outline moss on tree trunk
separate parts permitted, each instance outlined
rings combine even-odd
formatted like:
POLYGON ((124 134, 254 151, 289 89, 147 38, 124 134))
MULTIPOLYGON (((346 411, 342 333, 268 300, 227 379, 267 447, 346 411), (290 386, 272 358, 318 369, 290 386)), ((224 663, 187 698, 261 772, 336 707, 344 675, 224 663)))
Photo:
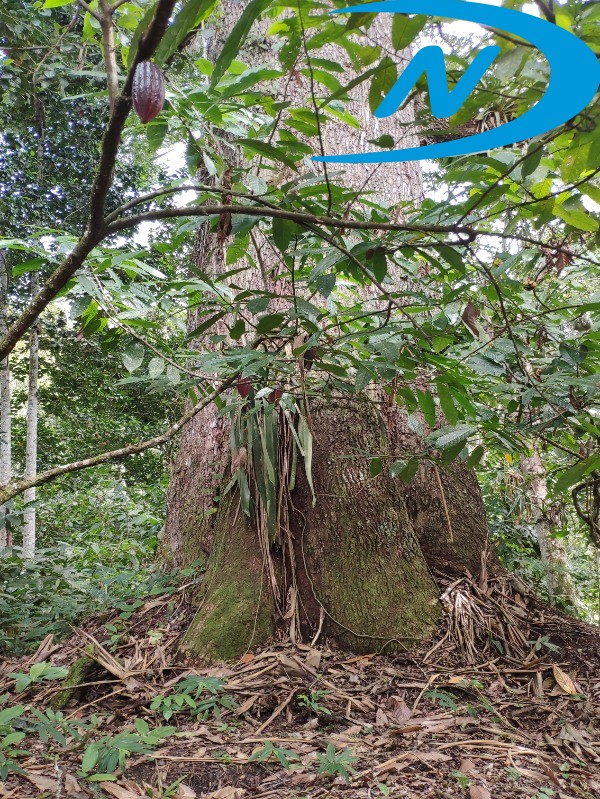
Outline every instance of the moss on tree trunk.
MULTIPOLYGON (((291 493, 291 537, 296 568, 294 578, 287 573, 286 585, 296 584, 301 631, 308 641, 318 629, 339 646, 361 652, 405 647, 430 635, 440 614, 436 587, 430 575, 403 500, 401 484, 389 475, 389 467, 373 479, 368 468, 373 454, 390 455, 384 423, 373 404, 362 402, 342 407, 323 404, 313 410, 313 478, 316 494, 315 506, 305 471, 300 471, 295 489, 291 493)), ((214 543, 207 571, 205 593, 185 641, 187 651, 207 659, 230 659, 267 640, 286 619, 276 617, 256 531, 240 510, 235 496, 222 505, 216 515, 214 543)), ((282 577, 284 561, 289 572, 290 559, 282 556, 275 545, 272 554, 282 577)))
POLYGON ((267 640, 274 633, 274 620, 269 591, 256 532, 250 522, 239 509, 236 497, 233 501, 230 497, 219 509, 213 548, 206 570, 203 594, 200 599, 200 605, 184 638, 183 646, 187 651, 211 660, 227 660, 243 654, 246 650, 267 640))

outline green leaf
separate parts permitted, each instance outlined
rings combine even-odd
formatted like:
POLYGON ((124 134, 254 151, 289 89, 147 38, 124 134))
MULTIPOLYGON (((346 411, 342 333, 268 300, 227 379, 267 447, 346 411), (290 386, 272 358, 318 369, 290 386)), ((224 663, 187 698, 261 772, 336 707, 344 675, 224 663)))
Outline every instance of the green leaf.
POLYGON ((272 223, 272 227, 273 239, 278 249, 283 253, 287 251, 291 241, 301 230, 297 224, 290 220, 278 218, 273 218, 272 223))
POLYGON ((152 3, 148 8, 142 17, 132 37, 127 54, 127 67, 131 68, 132 65, 137 52, 139 41, 142 36, 147 30, 154 15, 156 4, 152 3))
POLYGON ((373 478, 379 475, 382 471, 383 466, 381 457, 372 458, 370 462, 370 476, 373 478))
POLYGON ((376 280, 380 283, 383 281, 387 273, 387 261, 385 252, 382 248, 378 248, 373 251, 371 256, 367 261, 367 265, 373 274, 376 280))
POLYGON ((424 15, 418 15, 410 17, 403 14, 395 14, 392 23, 392 43, 395 50, 402 50, 409 46, 422 30, 427 22, 428 17, 424 15))
POLYGON ((599 228, 599 223, 586 211, 579 209, 571 209, 567 208, 563 205, 556 203, 554 209, 556 214, 564 220, 568 224, 580 230, 591 232, 596 232, 599 228))
POLYGON ((242 319, 238 319, 230 329, 230 336, 233 340, 238 341, 245 332, 246 328, 245 323, 242 319))
POLYGON ((7 735, 0 739, 0 749, 6 749, 9 747, 21 742, 26 736, 26 734, 22 732, 14 732, 7 735))
POLYGON ((4 725, 16 718, 22 715, 25 709, 25 705, 17 705, 13 707, 6 708, 0 712, 0 725, 4 725))
POLYGON ((312 496, 312 506, 314 507, 317 501, 314 489, 312 474, 312 461, 313 443, 312 434, 304 417, 300 416, 298 424, 298 436, 300 440, 303 452, 305 472, 307 480, 312 496))
POLYGON ((37 680, 44 672, 48 664, 44 662, 33 664, 30 669, 29 674, 32 680, 37 680))
POLYGON ((555 491, 559 493, 567 489, 578 482, 584 477, 592 471, 600 467, 600 456, 593 455, 588 458, 576 464, 564 472, 555 484, 555 491))
POLYGON ((42 7, 43 9, 47 9, 60 7, 72 4, 72 0, 45 0, 45 1, 42 7))
POLYGON ((222 311, 210 316, 202 323, 188 334, 187 339, 191 340, 197 337, 203 333, 211 327, 226 315, 226 311, 222 311))
POLYGON ((82 771, 86 773, 91 771, 96 765, 98 761, 100 752, 100 746, 98 742, 93 742, 88 745, 82 760, 82 771))
POLYGON ((137 730, 140 735, 147 736, 150 731, 149 726, 144 719, 138 717, 134 720, 134 724, 137 730))
POLYGON ((225 43, 217 60, 211 79, 211 87, 214 88, 223 76, 231 64, 234 59, 238 57, 242 46, 247 37, 254 22, 270 4, 272 0, 250 0, 231 32, 225 43))
POLYGON ((164 65, 169 58, 175 53, 189 32, 208 16, 217 4, 217 0, 187 0, 167 30, 158 47, 154 59, 159 66, 164 65))
POLYGON ((469 468, 473 468, 478 465, 481 461, 485 453, 485 448, 481 445, 477 445, 474 449, 469 455, 464 464, 469 468))
POLYGON ((145 347, 139 342, 135 341, 126 347, 122 354, 123 363, 128 372, 132 373, 142 365, 145 353, 145 347))
POLYGON ((265 158, 281 162, 295 171, 297 171, 295 162, 286 151, 273 145, 258 140, 250 139, 237 139, 237 143, 242 145, 245 149, 265 158))
POLYGON ((453 425, 458 421, 458 412, 451 396, 443 382, 439 381, 437 383, 439 403, 443 414, 448 424, 453 425))
POLYGON ((268 314, 260 319, 257 325, 257 333, 262 334, 267 333, 281 326, 285 321, 286 317, 281 314, 268 314))
POLYGON ((392 149, 395 145, 395 141, 394 137, 388 134, 385 134, 375 139, 368 140, 368 143, 372 144, 378 147, 386 149, 392 149))
POLYGON ((458 425, 454 427, 447 427, 443 428, 443 434, 436 437, 435 442, 435 447, 440 450, 444 450, 459 444, 464 444, 473 431, 472 428, 467 425, 458 425))
POLYGON ((165 363, 162 358, 157 356, 151 359, 148 365, 148 371, 150 378, 155 379, 160 376, 163 372, 165 367, 165 363))
POLYGON ((399 477, 405 485, 409 485, 419 469, 420 463, 417 458, 412 458, 407 462, 400 460, 394 462, 390 468, 390 473, 392 477, 399 477))
POLYGON ((389 92, 397 80, 397 67, 394 61, 386 55, 380 62, 374 75, 369 91, 369 108, 373 114, 381 103, 383 99, 389 92))
POLYGON ((431 393, 417 388, 416 393, 419 404, 428 425, 431 429, 435 426, 436 418, 436 408, 434 399, 431 393))

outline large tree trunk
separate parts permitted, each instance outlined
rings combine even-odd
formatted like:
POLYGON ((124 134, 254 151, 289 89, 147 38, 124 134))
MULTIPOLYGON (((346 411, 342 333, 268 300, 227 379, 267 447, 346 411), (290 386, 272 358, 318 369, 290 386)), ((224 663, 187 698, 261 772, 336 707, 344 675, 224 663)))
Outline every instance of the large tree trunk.
MULTIPOLYGON (((207 658, 231 658, 264 641, 281 627, 294 639, 312 640, 320 634, 341 646, 357 651, 405 647, 432 634, 439 616, 438 593, 429 566, 449 566, 457 571, 478 572, 488 537, 483 504, 475 476, 460 466, 441 471, 422 468, 409 490, 391 476, 387 465, 378 476, 371 478, 367 453, 382 455, 384 463, 422 449, 401 411, 378 392, 366 399, 311 404, 313 497, 308 470, 299 465, 296 483, 291 487, 288 474, 281 472, 284 520, 272 541, 241 512, 238 494, 219 495, 230 466, 228 422, 213 407, 198 415, 184 432, 179 456, 173 468, 161 558, 177 565, 187 564, 199 557, 208 557, 204 591, 197 613, 184 641, 188 651, 207 658)), ((376 169, 353 167, 346 172, 346 182, 358 189, 364 186, 381 192, 392 205, 406 200, 421 201, 422 184, 417 163, 376 169)), ((364 141, 391 131, 397 140, 408 135, 403 125, 415 118, 410 105, 401 117, 378 123, 370 117, 364 96, 353 111, 363 119, 364 141)), ((195 250, 203 269, 219 271, 223 258, 213 249, 207 263, 206 228, 195 250)), ((326 141, 332 149, 348 150, 337 129, 325 130, 326 141)), ((390 36, 386 22, 378 20, 371 34, 390 36)), ((337 51, 350 80, 352 67, 337 51)))

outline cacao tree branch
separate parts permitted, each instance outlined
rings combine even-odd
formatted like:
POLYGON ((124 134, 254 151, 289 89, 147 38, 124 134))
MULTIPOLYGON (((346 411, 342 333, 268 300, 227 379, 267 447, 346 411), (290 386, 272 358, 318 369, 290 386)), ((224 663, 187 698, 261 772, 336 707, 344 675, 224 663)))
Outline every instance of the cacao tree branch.
POLYGON ((84 459, 52 468, 35 476, 34 478, 17 480, 0 487, 0 505, 4 504, 27 489, 40 486, 52 481, 61 476, 95 467, 102 464, 144 452, 150 449, 162 446, 176 436, 186 424, 190 422, 198 413, 209 405, 238 379, 237 375, 221 381, 217 388, 183 415, 178 421, 161 434, 150 439, 84 459))
POLYGON ((116 101, 103 139, 99 165, 91 192, 89 217, 86 231, 72 252, 52 274, 0 341, 0 360, 4 360, 47 306, 57 295, 81 266, 90 252, 105 236, 104 212, 106 197, 111 184, 123 129, 132 106, 131 93, 134 73, 138 63, 152 57, 167 28, 176 0, 158 0, 154 15, 145 34, 140 39, 137 50, 122 91, 116 101))
POLYGON ((241 199, 253 200, 271 207, 278 207, 262 199, 262 195, 251 194, 243 192, 237 192, 231 189, 223 187, 200 184, 183 184, 179 186, 167 186, 137 197, 120 206, 105 217, 105 223, 116 221, 126 212, 135 207, 166 195, 190 191, 223 194, 233 197, 237 197, 241 199))
MULTIPOLYGON (((445 225, 422 225, 414 224, 366 222, 311 214, 304 212, 282 209, 268 206, 240 205, 216 205, 208 206, 156 209, 106 224, 105 237, 137 226, 143 222, 150 222, 168 219, 201 216, 216 216, 226 213, 249 216, 286 219, 301 224, 321 225, 342 230, 346 229, 401 232, 456 234, 465 238, 455 244, 465 245, 473 242, 478 235, 486 235, 469 226, 445 225)), ((487 235, 502 236, 501 232, 487 235)), ((506 238, 516 238, 514 235, 506 238)))
POLYGON ((99 22, 101 22, 101 14, 90 6, 85 0, 77 0, 78 4, 87 12, 92 16, 99 22))
MULTIPOLYGON (((580 253, 575 254, 564 246, 543 241, 518 233, 507 233, 503 231, 481 230, 469 225, 456 224, 448 225, 441 225, 371 222, 316 215, 303 212, 277 208, 266 202, 263 206, 245 205, 222 205, 157 209, 112 222, 106 226, 106 236, 135 227, 143 222, 152 222, 166 219, 218 215, 225 213, 259 217, 288 219, 302 225, 316 225, 343 230, 348 229, 361 230, 459 235, 460 240, 451 242, 436 241, 432 246, 438 246, 442 243, 454 246, 467 246, 479 238, 496 238, 530 244, 536 247, 578 258, 599 267, 599 262, 580 253)), ((425 247, 424 243, 419 243, 419 247, 425 247)))
POLYGON ((130 0, 115 0, 110 7, 110 11, 113 15, 117 9, 121 6, 128 2, 130 2, 130 0))

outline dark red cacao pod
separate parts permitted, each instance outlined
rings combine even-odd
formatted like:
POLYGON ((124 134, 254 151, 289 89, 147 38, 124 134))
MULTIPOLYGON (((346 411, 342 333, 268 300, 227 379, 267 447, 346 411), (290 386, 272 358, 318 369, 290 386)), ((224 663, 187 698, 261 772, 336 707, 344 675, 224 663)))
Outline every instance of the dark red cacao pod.
POLYGON ((278 403, 281 399, 283 394, 283 387, 278 387, 269 394, 267 399, 270 404, 274 404, 278 403))
POLYGON ((133 106, 142 123, 146 124, 154 119, 162 110, 165 100, 165 81, 161 69, 150 61, 145 61, 138 64, 134 75, 132 91, 133 106))
POLYGON ((248 376, 243 378, 239 378, 237 384, 237 389, 240 396, 244 398, 248 397, 251 392, 252 388, 252 381, 248 376))

